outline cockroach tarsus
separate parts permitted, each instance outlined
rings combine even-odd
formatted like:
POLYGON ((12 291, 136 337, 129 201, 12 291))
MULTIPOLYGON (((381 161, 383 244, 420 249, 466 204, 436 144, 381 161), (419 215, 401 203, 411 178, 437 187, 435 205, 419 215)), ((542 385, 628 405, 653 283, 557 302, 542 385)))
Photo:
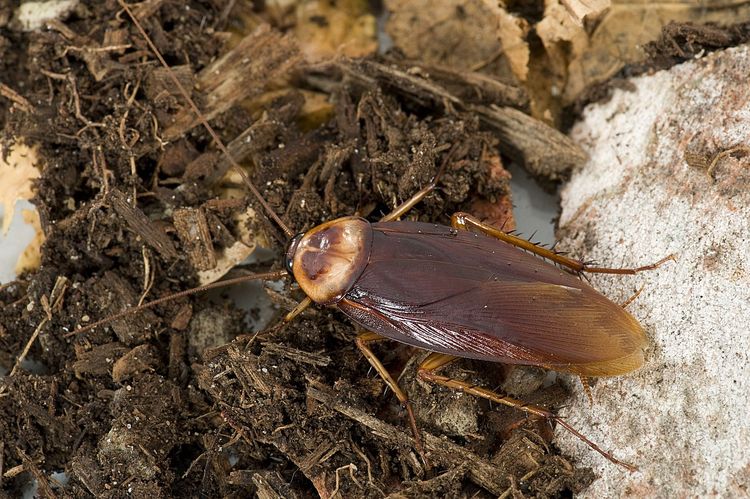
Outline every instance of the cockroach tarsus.
MULTIPOLYGON (((626 374, 640 367, 644 361, 643 352, 648 343, 644 329, 623 307, 613 303, 579 277, 584 272, 620 274, 633 274, 655 268, 674 256, 669 256, 652 265, 623 269, 594 267, 485 224, 467 213, 455 213, 449 226, 398 220, 435 188, 449 160, 450 153, 431 182, 375 224, 357 216, 331 220, 295 236, 263 198, 245 172, 236 163, 123 0, 118 0, 186 101, 271 219, 291 238, 284 263, 307 297, 284 318, 283 324, 293 319, 313 303, 337 308, 365 330, 356 339, 357 347, 405 407, 418 451, 426 460, 416 419, 408 397, 370 348, 371 343, 391 339, 433 352, 417 368, 418 378, 515 408, 533 416, 557 423, 610 461, 634 472, 637 468, 612 456, 549 410, 437 373, 439 369, 460 358, 536 366, 580 376, 586 388, 588 378, 626 374)), ((68 335, 83 333, 105 323, 174 298, 229 284, 223 281, 155 300, 78 329, 68 335)), ((230 280, 279 279, 282 272, 271 272, 230 280)))

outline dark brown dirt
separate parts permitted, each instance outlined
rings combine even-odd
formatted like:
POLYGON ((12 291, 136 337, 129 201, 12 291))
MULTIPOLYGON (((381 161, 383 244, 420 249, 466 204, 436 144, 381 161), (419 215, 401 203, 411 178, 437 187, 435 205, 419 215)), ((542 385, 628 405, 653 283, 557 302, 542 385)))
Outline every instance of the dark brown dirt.
POLYGON ((584 91, 574 104, 570 106, 566 120, 566 126, 572 125, 587 104, 608 100, 614 90, 618 88, 627 89, 632 86, 628 78, 655 71, 664 70, 703 54, 747 43, 750 39, 750 23, 745 22, 724 26, 709 23, 705 24, 698 24, 687 22, 670 22, 662 28, 660 38, 643 46, 648 57, 643 61, 627 65, 614 77, 600 84, 593 85, 584 91))
MULTIPOLYGON (((168 143, 162 137, 185 107, 117 2, 89 2, 48 30, 26 34, 0 26, 1 79, 29 100, 34 110, 21 111, 0 98, 0 116, 5 142, 20 138, 38 145, 45 161, 35 200, 46 236, 41 269, 0 290, 0 365, 9 370, 38 327, 29 356, 44 368, 30 373, 25 366, 0 380, 0 485, 7 496, 15 497, 34 477, 41 495, 81 497, 309 496, 378 497, 398 492, 410 497, 562 496, 583 488, 594 478, 557 454, 546 427, 509 410, 414 381, 414 350, 390 345, 375 348, 391 371, 404 373, 401 381, 414 401, 433 469, 425 470, 398 405, 352 343, 356 329, 335 310, 315 308, 287 326, 254 335, 233 303, 199 296, 180 299, 83 334, 68 334, 76 328, 132 305, 196 285, 194 247, 185 243, 185 226, 175 222, 175 213, 208 220, 201 244, 222 250, 238 238, 232 215, 244 209, 247 201, 218 201, 215 181, 226 168, 202 127, 195 126, 168 143), (68 474, 69 483, 62 488, 48 477, 59 470, 68 474), (144 293, 146 267, 154 272, 153 286, 144 293)), ((303 94, 291 87, 271 98, 220 112, 211 122, 226 143, 252 130, 252 147, 241 149, 264 196, 295 232, 337 216, 356 213, 374 220, 429 182, 444 161, 448 167, 439 187, 409 217, 446 223, 451 212, 481 206, 496 224, 510 217, 509 185, 493 135, 485 132, 475 114, 406 96, 385 84, 346 79, 336 67, 322 73, 332 104, 332 118, 313 124, 303 113, 303 94)), ((224 50, 220 35, 230 27, 219 2, 190 2, 187 10, 183 2, 150 2, 154 11, 139 11, 142 21, 169 63, 190 82, 224 50)), ((514 382, 503 367, 463 363, 450 367, 453 374, 487 386, 500 386, 534 403, 558 405, 567 397, 559 384, 540 389, 543 374, 532 370, 525 383, 514 382)), ((311 86, 304 67, 270 62, 289 47, 274 31, 257 34, 268 61, 268 78, 283 75, 299 86, 311 86)), ((259 215, 252 229, 266 233, 277 255, 284 250, 278 229, 259 215)), ((281 303, 279 315, 302 295, 290 287, 272 297, 281 303)), ((251 270, 281 269, 279 258, 251 270)))

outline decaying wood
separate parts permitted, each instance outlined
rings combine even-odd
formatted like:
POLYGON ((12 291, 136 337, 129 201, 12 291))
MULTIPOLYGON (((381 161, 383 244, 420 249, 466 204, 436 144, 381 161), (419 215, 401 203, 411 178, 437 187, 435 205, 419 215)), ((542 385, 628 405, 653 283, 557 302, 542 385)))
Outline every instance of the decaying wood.
POLYGON ((93 375, 100 376, 110 374, 112 369, 113 361, 128 351, 127 347, 118 342, 111 342, 104 344, 95 346, 87 350, 83 346, 76 345, 76 360, 73 364, 73 369, 75 376, 80 378, 85 375, 93 375))
MULTIPOLYGON (((94 284, 94 296, 105 315, 112 315, 132 306, 137 303, 138 298, 135 292, 128 282, 117 273, 109 271, 105 273, 102 280, 94 284)), ((111 327, 119 341, 127 345, 135 345, 145 342, 150 335, 153 329, 159 322, 157 316, 150 310, 145 310, 137 314, 124 318, 111 321, 111 327)))
POLYGON ((385 64, 370 60, 351 60, 340 63, 339 67, 348 78, 367 86, 378 83, 423 107, 435 108, 449 114, 459 111, 479 114, 484 125, 497 133, 501 144, 501 150, 520 163, 533 174, 551 180, 558 180, 574 167, 583 163, 587 157, 582 149, 568 137, 550 126, 516 109, 528 104, 519 92, 512 98, 501 92, 499 83, 493 87, 489 84, 490 78, 483 75, 454 73, 444 69, 432 69, 427 66, 419 66, 417 71, 410 71, 409 62, 385 64), (507 106, 515 99, 514 107, 507 106), (460 95, 453 92, 460 88, 460 95))
POLYGON ((185 250, 191 262, 196 269, 203 271, 213 269, 217 263, 214 251, 211 234, 208 225, 205 213, 202 208, 187 208, 175 210, 173 216, 173 222, 185 250))
POLYGON ((90 456, 78 454, 72 459, 69 464, 71 475, 80 481, 86 489, 92 496, 97 497, 102 495, 105 489, 104 480, 99 469, 99 464, 90 456))
POLYGON ((400 68, 407 68, 409 73, 432 81, 437 83, 466 104, 481 104, 513 107, 519 109, 528 110, 531 101, 525 88, 501 81, 489 75, 477 72, 457 70, 453 68, 426 64, 412 60, 399 62, 400 68))
POLYGON ((120 383, 140 373, 149 372, 154 372, 159 368, 161 363, 158 350, 153 345, 147 344, 143 344, 135 347, 116 360, 112 368, 112 378, 116 383, 120 383))
POLYGON ((109 198, 112 206, 119 216, 125 219, 128 226, 148 244, 158 251, 163 256, 169 258, 177 258, 178 254, 174 245, 167 235, 162 231, 121 191, 116 188, 112 188, 109 193, 109 198))
POLYGON ((307 352, 281 344, 276 343, 264 342, 263 345, 264 351, 287 358, 296 362, 324 367, 328 365, 331 361, 331 359, 328 355, 316 354, 311 352, 307 352))
POLYGON ((259 499, 284 499, 282 498, 294 499, 299 496, 288 487, 286 482, 278 473, 268 472, 257 472, 252 475, 252 482, 256 488, 256 494, 259 499))
POLYGON ((180 96, 179 90, 174 85, 170 72, 174 75, 183 86, 188 89, 192 88, 195 84, 195 76, 190 65, 179 65, 168 69, 161 67, 154 68, 148 75, 145 81, 144 89, 146 96, 158 103, 163 95, 180 96))
POLYGON ((509 107, 471 105, 467 109, 478 114, 483 123, 497 131, 503 152, 519 163, 523 164, 531 174, 552 180, 558 180, 568 172, 585 161, 587 157, 584 151, 570 138, 540 121, 516 109, 509 107))
MULTIPOLYGON (((299 57, 297 48, 289 36, 284 36, 264 25, 240 41, 235 47, 199 73, 197 79, 197 87, 203 96, 199 101, 204 103, 201 110, 205 118, 209 120, 232 107, 238 102, 264 91, 268 83, 282 77, 298 63, 299 57)), ((165 129, 164 136, 165 140, 174 140, 200 123, 190 108, 185 107, 175 118, 173 123, 165 129)))

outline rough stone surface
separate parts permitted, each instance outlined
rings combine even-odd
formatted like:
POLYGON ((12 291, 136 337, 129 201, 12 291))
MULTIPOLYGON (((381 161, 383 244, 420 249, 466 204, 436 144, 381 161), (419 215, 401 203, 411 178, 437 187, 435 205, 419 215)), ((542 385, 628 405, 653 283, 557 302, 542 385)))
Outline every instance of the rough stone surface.
POLYGON ((561 447, 601 476, 584 495, 591 497, 747 497, 750 486, 750 355, 750 153, 723 158, 716 166, 713 181, 705 172, 713 155, 736 146, 750 146, 750 49, 746 46, 714 54, 634 81, 632 91, 617 91, 610 102, 591 106, 571 134, 590 153, 590 159, 562 191, 561 234, 565 249, 603 264, 629 266, 648 263, 674 252, 680 259, 653 272, 630 276, 592 276, 592 283, 615 301, 622 301, 643 285, 643 293, 628 308, 645 326, 651 341, 645 366, 633 375, 599 380, 593 391, 595 404, 590 406, 578 382, 578 403, 562 412, 576 428, 616 456, 640 466, 640 471, 629 475, 559 429, 561 447))

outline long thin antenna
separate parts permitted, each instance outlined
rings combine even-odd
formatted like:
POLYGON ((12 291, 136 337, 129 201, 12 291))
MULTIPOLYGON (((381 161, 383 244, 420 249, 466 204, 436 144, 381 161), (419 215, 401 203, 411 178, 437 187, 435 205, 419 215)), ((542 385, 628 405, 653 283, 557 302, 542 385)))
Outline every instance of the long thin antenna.
POLYGON ((252 280, 278 280, 288 275, 287 270, 280 270, 278 271, 248 275, 216 282, 179 292, 159 298, 136 307, 130 308, 63 335, 65 338, 84 333, 94 329, 97 327, 115 320, 125 317, 143 310, 151 308, 168 301, 212 289, 224 287, 252 280))
POLYGON ((250 179, 246 172, 238 165, 214 130, 200 111, 185 88, 168 65, 161 54, 127 4, 122 0, 117 1, 131 19, 138 30, 151 49, 154 54, 167 71, 170 78, 187 102, 191 109, 211 136, 216 144, 241 177, 257 200, 258 200, 268 214, 285 233, 290 239, 294 234, 290 229, 274 211, 262 196, 250 179))

